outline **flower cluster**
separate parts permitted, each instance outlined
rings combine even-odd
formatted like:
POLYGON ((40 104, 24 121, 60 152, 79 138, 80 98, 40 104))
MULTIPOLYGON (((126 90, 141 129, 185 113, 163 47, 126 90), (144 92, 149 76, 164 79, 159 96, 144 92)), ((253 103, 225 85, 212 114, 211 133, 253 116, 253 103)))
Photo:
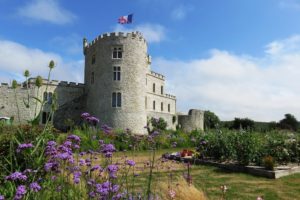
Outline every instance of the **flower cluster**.
POLYGON ((26 187, 25 185, 21 185, 17 187, 16 193, 14 199, 15 200, 21 200, 26 193, 27 192, 26 187))
POLYGON ((116 150, 113 144, 104 144, 102 140, 99 140, 99 144, 101 145, 100 148, 101 153, 103 153, 106 158, 112 157, 113 152, 117 151, 116 150))
POLYGON ((10 174, 12 175, 6 176, 6 180, 11 181, 15 181, 19 180, 21 181, 25 181, 27 180, 27 176, 23 174, 20 172, 13 172, 15 173, 10 174))
POLYGON ((30 184, 30 188, 33 192, 37 192, 41 190, 41 186, 36 182, 34 182, 30 184))
POLYGON ((90 114, 86 112, 81 114, 81 118, 83 118, 83 120, 84 120, 90 124, 95 126, 99 123, 99 119, 94 116, 90 115, 90 114))
POLYGON ((34 147, 32 143, 23 143, 25 144, 20 144, 17 149, 16 151, 19 153, 20 152, 23 150, 30 148, 33 148, 34 147))

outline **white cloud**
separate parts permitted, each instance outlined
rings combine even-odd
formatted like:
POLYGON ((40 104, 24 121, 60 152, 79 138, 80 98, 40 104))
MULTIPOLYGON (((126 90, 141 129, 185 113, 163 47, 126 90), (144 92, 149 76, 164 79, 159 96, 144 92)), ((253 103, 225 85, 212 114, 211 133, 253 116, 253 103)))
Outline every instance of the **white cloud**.
POLYGON ((232 119, 235 117, 248 117, 256 120, 269 121, 282 119, 285 113, 292 113, 300 120, 300 87, 299 83, 300 71, 300 50, 297 48, 300 36, 294 36, 289 38, 272 42, 268 45, 265 56, 257 58, 246 55, 236 55, 227 51, 211 50, 209 58, 200 58, 188 61, 173 60, 169 60, 162 58, 153 59, 153 65, 160 67, 156 71, 164 73, 167 77, 167 85, 172 93, 178 96, 178 111, 186 111, 190 108, 196 108, 213 111, 224 120, 232 119))
POLYGON ((183 20, 186 16, 188 13, 188 12, 192 11, 192 7, 191 6, 187 6, 181 5, 177 7, 171 12, 171 17, 176 20, 183 20))
POLYGON ((133 28, 127 28, 123 25, 117 24, 114 28, 114 32, 130 32, 137 31, 141 32, 149 43, 156 43, 160 42, 165 39, 166 31, 165 27, 161 26, 163 25, 155 24, 144 24, 138 25, 133 28))
POLYGON ((18 14, 19 16, 38 21, 44 21, 60 25, 70 23, 76 18, 74 14, 67 10, 61 7, 58 1, 59 0, 32 0, 26 5, 25 6, 18 9, 18 14))
POLYGON ((48 64, 50 60, 54 60, 57 66, 53 70, 51 75, 52 79, 79 82, 83 82, 83 65, 84 65, 82 60, 69 62, 65 62, 61 56, 57 54, 49 52, 45 52, 39 49, 35 49, 29 48, 21 44, 12 41, 4 40, 0 40, 0 82, 7 82, 8 78, 7 75, 10 75, 9 80, 16 79, 19 81, 23 81, 24 79, 22 76, 23 72, 28 69, 33 77, 40 75, 46 78, 48 71, 48 64))

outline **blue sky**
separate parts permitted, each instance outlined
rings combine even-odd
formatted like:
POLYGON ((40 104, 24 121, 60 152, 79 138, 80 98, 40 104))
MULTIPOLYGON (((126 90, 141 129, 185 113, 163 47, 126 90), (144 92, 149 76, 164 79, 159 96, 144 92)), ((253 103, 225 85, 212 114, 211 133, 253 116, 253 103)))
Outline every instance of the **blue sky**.
POLYGON ((178 97, 178 111, 186 112, 190 108, 196 108, 213 111, 225 121, 237 117, 248 117, 255 120, 270 121, 277 121, 283 117, 285 113, 292 113, 300 120, 300 87, 298 81, 300 73, 300 0, 196 0, 114 0, 104 1, 96 0, 78 1, 56 0, 0 0, 0 82, 10 82, 14 79, 23 81, 22 73, 26 68, 31 71, 32 76, 41 75, 46 76, 47 64, 50 59, 54 59, 58 65, 53 72, 53 79, 83 82, 83 69, 82 38, 85 37, 90 41, 102 33, 117 31, 141 31, 148 42, 149 52, 153 57, 152 69, 167 76, 167 90, 178 97), (118 16, 134 13, 134 23, 129 25, 117 25, 118 16))

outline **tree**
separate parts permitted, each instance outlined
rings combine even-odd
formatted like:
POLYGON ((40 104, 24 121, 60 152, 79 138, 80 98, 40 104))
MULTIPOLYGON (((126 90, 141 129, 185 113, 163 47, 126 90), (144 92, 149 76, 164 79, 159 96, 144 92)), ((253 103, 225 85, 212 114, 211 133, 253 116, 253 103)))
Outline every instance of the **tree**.
POLYGON ((291 114, 287 113, 289 114, 285 114, 285 118, 279 121, 279 127, 283 129, 288 129, 292 130, 297 131, 297 130, 299 127, 299 123, 295 117, 291 114))
POLYGON ((252 120, 248 118, 235 118, 234 120, 231 128, 236 129, 241 129, 239 128, 253 130, 254 128, 255 122, 252 120))
POLYGON ((214 113, 208 110, 204 112, 204 126, 205 130, 216 128, 220 125, 220 121, 218 116, 214 113))

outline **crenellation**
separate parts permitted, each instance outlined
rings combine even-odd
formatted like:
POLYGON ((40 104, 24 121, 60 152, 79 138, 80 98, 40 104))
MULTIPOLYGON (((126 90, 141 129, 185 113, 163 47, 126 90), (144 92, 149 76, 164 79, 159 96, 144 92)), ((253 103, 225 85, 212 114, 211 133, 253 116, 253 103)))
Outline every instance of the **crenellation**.
POLYGON ((161 74, 157 73, 153 71, 150 72, 151 75, 164 80, 165 78, 165 76, 161 74))

